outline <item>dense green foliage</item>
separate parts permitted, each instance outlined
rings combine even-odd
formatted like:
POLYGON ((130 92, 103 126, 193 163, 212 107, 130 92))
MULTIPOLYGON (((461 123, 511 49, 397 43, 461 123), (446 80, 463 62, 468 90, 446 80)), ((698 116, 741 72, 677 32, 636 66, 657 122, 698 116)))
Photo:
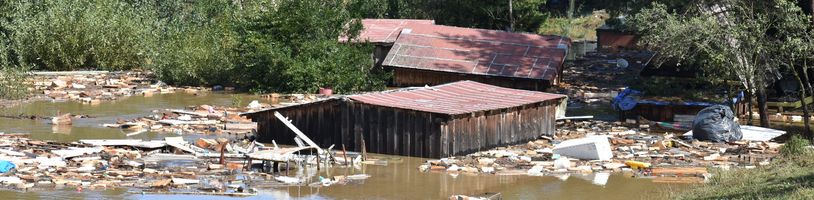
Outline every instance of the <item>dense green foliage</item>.
POLYGON ((126 69, 142 66, 147 56, 146 50, 151 49, 153 27, 151 23, 156 21, 145 6, 137 2, 132 3, 101 0, 88 1, 9 1, 6 10, 12 10, 7 14, 10 19, 6 27, 11 31, 10 38, 13 42, 10 46, 19 57, 19 65, 34 66, 38 69, 71 70, 86 68, 115 69, 126 69))
POLYGON ((351 10, 358 17, 408 18, 425 19, 434 19, 437 24, 501 30, 510 30, 514 21, 514 31, 536 32, 548 17, 548 13, 543 11, 546 0, 512 0, 512 15, 509 15, 509 0, 493 1, 469 0, 350 0, 351 10))
POLYGON ((238 1, 224 0, 208 0, 196 1, 174 0, 162 1, 140 0, 113 1, 99 0, 77 1, 39 1, 0 1, 0 65, 7 67, 31 67, 36 70, 62 70, 95 69, 118 70, 140 68, 153 70, 161 80, 178 85, 222 85, 267 92, 314 92, 320 87, 332 87, 338 92, 348 92, 381 89, 388 75, 380 71, 372 71, 371 46, 364 44, 345 44, 338 41, 339 36, 355 36, 361 27, 351 21, 360 14, 350 14, 363 8, 352 8, 359 5, 340 0, 322 1, 273 0, 238 1))

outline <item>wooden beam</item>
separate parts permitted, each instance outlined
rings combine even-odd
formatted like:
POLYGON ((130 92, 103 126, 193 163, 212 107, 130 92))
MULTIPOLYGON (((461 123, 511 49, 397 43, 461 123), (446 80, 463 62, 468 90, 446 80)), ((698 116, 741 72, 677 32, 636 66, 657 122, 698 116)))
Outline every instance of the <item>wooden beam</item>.
POLYGON ((275 111, 274 115, 289 128, 301 139, 305 142, 310 146, 316 148, 319 154, 322 154, 323 150, 315 143, 302 132, 295 126, 292 124, 290 120, 281 114, 279 112, 275 111))

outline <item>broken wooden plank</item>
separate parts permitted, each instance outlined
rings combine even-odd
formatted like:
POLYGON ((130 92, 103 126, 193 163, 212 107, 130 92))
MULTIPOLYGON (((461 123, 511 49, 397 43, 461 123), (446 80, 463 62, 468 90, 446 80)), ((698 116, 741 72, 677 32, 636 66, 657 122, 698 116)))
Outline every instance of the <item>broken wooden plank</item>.
POLYGON ((210 120, 190 121, 176 120, 170 119, 166 119, 162 120, 159 120, 159 123, 171 125, 175 126, 180 125, 215 125, 219 123, 219 121, 217 120, 210 120))
POLYGON ((257 128, 257 123, 255 122, 251 123, 228 123, 224 124, 224 129, 227 130, 252 130, 257 128))
POLYGON ((687 184, 704 183, 704 180, 705 181, 703 177, 656 177, 651 181, 654 183, 660 183, 683 184, 687 184))
POLYGON ((279 112, 275 111, 275 116, 294 132, 301 139, 309 145, 317 149, 319 154, 322 154, 323 150, 315 143, 302 132, 295 126, 292 124, 290 120, 289 120, 281 114, 279 112))
POLYGON ((161 148, 167 146, 167 142, 158 140, 148 141, 144 141, 136 139, 122 139, 120 140, 79 140, 79 142, 96 146, 127 146, 143 148, 148 148, 152 149, 157 148, 161 148))
POLYGON ((703 167, 688 167, 676 168, 673 167, 669 168, 653 168, 652 170, 652 174, 657 176, 658 175, 686 175, 684 176, 702 175, 708 173, 707 169, 703 167))

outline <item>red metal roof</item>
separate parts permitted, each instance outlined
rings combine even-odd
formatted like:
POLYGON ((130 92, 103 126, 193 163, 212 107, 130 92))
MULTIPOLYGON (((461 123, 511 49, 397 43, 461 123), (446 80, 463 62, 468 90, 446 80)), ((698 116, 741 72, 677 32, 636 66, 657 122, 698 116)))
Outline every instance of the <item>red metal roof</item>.
MULTIPOLYGON (((362 19, 363 30, 360 32, 359 41, 366 41, 376 43, 394 43, 404 27, 409 27, 412 25, 421 24, 425 24, 429 25, 434 24, 434 20, 401 19, 362 19)), ((347 38, 340 38, 340 41, 347 41, 347 38)))
POLYGON ((380 92, 348 96, 350 99, 367 104, 427 112, 453 115, 470 113, 478 111, 484 111, 521 106, 566 97, 563 95, 532 91, 506 88, 470 81, 460 81, 452 83, 430 87, 402 89, 380 92))
POLYGON ((541 35, 490 30, 454 27, 438 25, 425 25, 415 24, 404 28, 384 61, 384 65, 397 67, 472 74, 536 79, 553 80, 557 77, 571 42, 568 38, 557 36, 545 36, 541 35))

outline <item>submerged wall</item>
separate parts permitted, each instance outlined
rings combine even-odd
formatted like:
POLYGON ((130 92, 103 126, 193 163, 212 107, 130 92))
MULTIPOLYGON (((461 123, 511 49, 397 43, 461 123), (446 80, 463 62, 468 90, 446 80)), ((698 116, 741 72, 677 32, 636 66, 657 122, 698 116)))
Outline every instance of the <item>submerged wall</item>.
POLYGON ((550 135, 554 133, 556 107, 559 105, 559 99, 528 105, 505 109, 472 113, 455 116, 365 104, 346 99, 334 99, 324 101, 255 113, 247 115, 258 124, 259 142, 269 143, 273 140, 279 144, 294 144, 295 134, 274 116, 274 110, 291 119, 294 125, 321 147, 335 145, 334 149, 341 149, 343 144, 350 151, 361 151, 363 137, 367 152, 397 155, 437 158, 464 154, 500 146, 522 143, 536 139, 542 135, 550 135))

